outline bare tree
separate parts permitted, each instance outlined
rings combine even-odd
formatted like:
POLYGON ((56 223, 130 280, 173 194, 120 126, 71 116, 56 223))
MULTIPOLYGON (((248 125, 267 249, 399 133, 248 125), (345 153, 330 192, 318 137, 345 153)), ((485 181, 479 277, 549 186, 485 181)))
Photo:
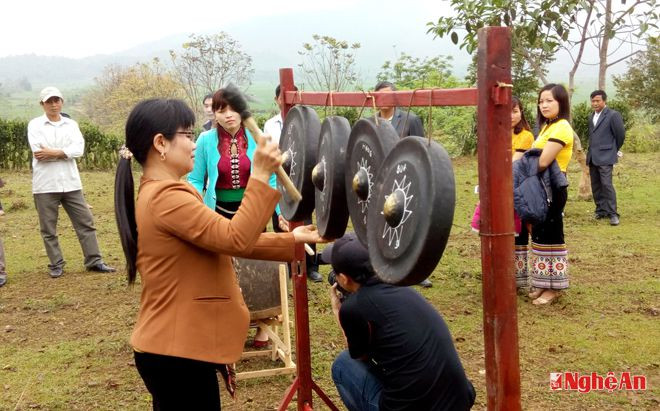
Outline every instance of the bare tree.
POLYGON ((183 44, 183 50, 180 54, 170 49, 170 54, 176 75, 185 91, 189 104, 199 113, 203 113, 201 98, 207 93, 212 92, 230 83, 234 84, 240 87, 245 87, 249 85, 254 71, 252 67, 252 58, 242 50, 240 43, 225 32, 212 35, 191 35, 188 42, 183 44))
POLYGON ((618 2, 611 0, 584 0, 581 7, 575 9, 575 14, 571 15, 566 22, 568 29, 577 26, 578 30, 571 31, 565 42, 559 44, 568 54, 574 64, 569 74, 569 88, 572 93, 574 86, 574 77, 577 70, 581 65, 599 66, 598 89, 606 89, 606 73, 609 68, 643 51, 645 37, 657 35, 657 24, 658 14, 656 10, 656 0, 637 0, 627 4, 625 0, 618 2), (593 62, 583 61, 583 53, 587 45, 598 49, 598 61, 593 62))
POLYGON ((644 39, 657 36, 658 30, 657 0, 635 0, 631 3, 621 0, 511 0, 507 1, 493 0, 483 0, 479 2, 466 2, 462 0, 448 0, 458 15, 450 17, 442 17, 435 23, 429 23, 429 31, 439 36, 451 35, 452 41, 457 45, 459 41, 456 29, 463 28, 467 32, 460 46, 471 52, 476 49, 477 29, 486 25, 507 25, 513 32, 512 51, 525 59, 543 83, 549 82, 542 69, 554 59, 559 49, 566 51, 573 64, 569 74, 568 82, 569 94, 573 92, 575 75, 579 67, 586 65, 599 65, 598 88, 605 89, 606 69, 642 51, 645 47, 644 39), (597 62, 584 62, 584 52, 587 47, 596 47, 600 57, 597 62), (615 56, 627 46, 630 50, 619 58, 615 56))
POLYGON ((322 90, 339 91, 344 90, 355 83, 357 79, 357 75, 355 71, 355 60, 354 51, 360 48, 360 43, 350 44, 346 41, 338 40, 329 36, 322 36, 314 34, 312 43, 303 43, 303 50, 297 53, 304 59, 298 66, 302 69, 304 79, 312 90, 322 90))
POLYGON ((183 98, 183 91, 181 87, 158 59, 154 59, 149 63, 139 63, 129 67, 114 65, 107 66, 99 77, 95 78, 95 85, 83 96, 82 100, 85 114, 105 132, 109 132, 119 135, 123 135, 126 119, 131 109, 139 101, 148 98, 183 98))

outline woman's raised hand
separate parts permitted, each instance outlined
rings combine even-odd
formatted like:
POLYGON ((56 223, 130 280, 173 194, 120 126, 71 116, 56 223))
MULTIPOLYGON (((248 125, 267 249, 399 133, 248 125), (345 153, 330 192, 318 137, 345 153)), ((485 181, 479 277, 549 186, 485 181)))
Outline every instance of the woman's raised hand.
POLYGON ((315 225, 311 224, 296 227, 292 232, 296 243, 326 243, 330 241, 320 236, 318 231, 315 225))
POLYGON ((278 146, 276 143, 272 143, 269 135, 264 135, 258 140, 258 144, 252 160, 253 168, 250 178, 255 178, 265 183, 268 183, 270 176, 282 163, 282 157, 278 146))

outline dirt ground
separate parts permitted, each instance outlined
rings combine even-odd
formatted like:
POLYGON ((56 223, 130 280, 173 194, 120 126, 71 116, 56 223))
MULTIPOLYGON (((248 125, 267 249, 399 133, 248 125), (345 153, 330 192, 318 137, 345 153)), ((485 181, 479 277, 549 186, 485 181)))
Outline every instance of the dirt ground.
MULTIPOLYGON (((569 170, 572 195, 566 208, 566 238, 570 253, 571 287, 556 304, 546 307, 533 307, 526 296, 517 296, 522 407, 529 410, 652 409, 660 408, 660 323, 660 278, 657 271, 660 260, 660 154, 627 154, 614 171, 621 216, 619 228, 592 219, 593 204, 574 199, 577 188, 578 170, 569 170), (630 372, 648 377, 648 388, 643 391, 602 391, 587 393, 549 390, 549 373, 566 371, 585 373, 630 372)), ((116 274, 85 273, 80 249, 67 216, 60 216, 60 239, 67 263, 64 277, 54 280, 47 277, 47 262, 30 193, 29 173, 4 173, 7 186, 0 191, 0 198, 8 214, 0 220, 0 231, 8 258, 9 283, 0 290, 0 410, 150 410, 150 398, 136 371, 128 341, 139 304, 140 286, 127 287, 124 270, 116 274)), ((458 200, 454 225, 446 252, 431 278, 434 288, 417 290, 434 305, 447 321, 467 374, 477 389, 476 409, 486 409, 486 389, 482 327, 480 242, 467 226, 477 199, 472 190, 477 181, 475 158, 461 158, 454 161, 458 200)), ((313 378, 337 405, 341 403, 330 377, 330 364, 343 347, 343 337, 331 317, 326 283, 309 284, 312 367, 313 378)), ((121 268, 124 263, 114 221, 112 198, 113 172, 87 172, 82 174, 87 199, 93 208, 102 249, 107 263, 121 268)), ((233 402, 223 391, 223 410, 275 410, 293 376, 279 376, 239 382, 237 402, 233 402)), ((272 365, 269 360, 253 360, 238 364, 239 372, 272 365)), ((316 396, 316 409, 325 409, 316 396)))

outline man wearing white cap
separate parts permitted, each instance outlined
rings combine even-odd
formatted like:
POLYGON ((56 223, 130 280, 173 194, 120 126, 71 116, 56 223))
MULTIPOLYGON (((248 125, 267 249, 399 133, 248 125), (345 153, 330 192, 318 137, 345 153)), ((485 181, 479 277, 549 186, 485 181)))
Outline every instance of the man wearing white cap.
POLYGON ((82 186, 75 159, 82 156, 84 149, 84 139, 76 122, 61 115, 63 100, 61 92, 56 87, 46 87, 40 93, 40 104, 44 111, 44 115, 31 120, 28 126, 28 139, 33 155, 33 194, 36 208, 38 212, 41 232, 49 259, 49 274, 53 279, 62 275, 65 262, 61 252, 56 231, 58 215, 58 208, 60 204, 68 214, 77 235, 83 251, 87 270, 101 272, 115 272, 114 268, 107 266, 103 261, 98 245, 93 219, 82 193, 82 186))

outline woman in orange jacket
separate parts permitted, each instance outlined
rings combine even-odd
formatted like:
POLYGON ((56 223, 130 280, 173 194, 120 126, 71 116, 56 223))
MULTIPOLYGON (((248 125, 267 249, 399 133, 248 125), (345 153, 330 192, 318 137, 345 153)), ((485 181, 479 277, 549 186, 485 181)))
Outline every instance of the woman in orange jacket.
POLYGON ((115 181, 115 211, 122 245, 126 259, 129 283, 133 283, 139 271, 142 287, 139 313, 131 339, 137 368, 153 398, 154 409, 177 409, 216 410, 221 408, 216 370, 221 370, 231 394, 232 380, 229 365, 239 360, 247 336, 249 317, 231 262, 232 256, 281 261, 293 261, 295 243, 314 243, 323 241, 313 226, 299 227, 289 233, 264 233, 263 228, 271 217, 281 194, 268 185, 269 177, 281 163, 281 154, 276 144, 260 141, 253 156, 253 170, 245 190, 241 205, 231 221, 204 205, 198 190, 181 179, 193 169, 195 146, 192 129, 195 119, 192 110, 181 100, 152 99, 138 103, 129 116, 126 126, 126 145, 121 154, 115 181), (131 157, 143 167, 136 203, 131 168, 131 157))

